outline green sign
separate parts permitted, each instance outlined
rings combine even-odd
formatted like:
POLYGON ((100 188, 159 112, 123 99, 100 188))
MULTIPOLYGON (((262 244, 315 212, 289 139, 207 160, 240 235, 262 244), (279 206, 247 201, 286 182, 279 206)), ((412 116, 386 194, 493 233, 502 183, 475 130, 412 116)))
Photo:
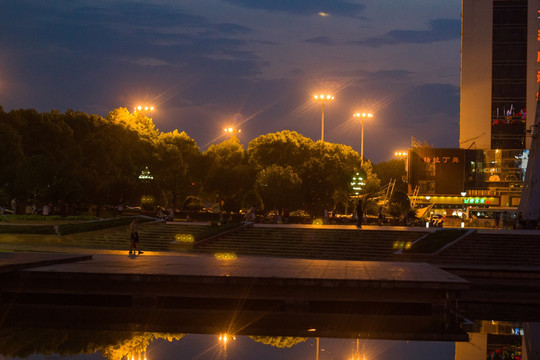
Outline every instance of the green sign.
POLYGON ((464 198, 463 199, 463 203, 466 204, 486 204, 486 198, 478 197, 466 197, 464 198))

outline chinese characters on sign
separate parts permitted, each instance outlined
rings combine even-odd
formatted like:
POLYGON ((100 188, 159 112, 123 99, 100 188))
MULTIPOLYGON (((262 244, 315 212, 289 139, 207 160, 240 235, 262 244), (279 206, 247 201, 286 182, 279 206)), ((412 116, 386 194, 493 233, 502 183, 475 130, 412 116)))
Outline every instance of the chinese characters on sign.
POLYGON ((466 204, 488 204, 491 202, 489 201, 485 201, 488 199, 484 198, 480 198, 476 197, 477 198, 463 198, 463 203, 466 204))
POLYGON ((424 162, 429 163, 435 164, 440 163, 459 163, 459 158, 454 156, 455 157, 446 156, 442 156, 444 157, 424 157, 424 162))

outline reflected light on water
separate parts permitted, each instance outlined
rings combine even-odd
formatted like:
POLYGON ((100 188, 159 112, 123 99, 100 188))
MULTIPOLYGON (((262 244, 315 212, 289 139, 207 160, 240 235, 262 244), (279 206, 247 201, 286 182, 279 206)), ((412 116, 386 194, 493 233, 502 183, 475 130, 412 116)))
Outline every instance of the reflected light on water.
POLYGON ((237 257, 235 253, 233 252, 228 253, 226 252, 221 252, 219 253, 215 253, 214 256, 216 259, 221 260, 235 260, 237 257))
POLYGON ((127 357, 128 359, 133 360, 147 360, 146 354, 138 354, 138 356, 132 355, 131 358, 127 357))
POLYGON ((229 341, 233 341, 237 339, 236 338, 234 335, 224 334, 220 334, 219 336, 219 340, 222 344, 226 345, 229 341))

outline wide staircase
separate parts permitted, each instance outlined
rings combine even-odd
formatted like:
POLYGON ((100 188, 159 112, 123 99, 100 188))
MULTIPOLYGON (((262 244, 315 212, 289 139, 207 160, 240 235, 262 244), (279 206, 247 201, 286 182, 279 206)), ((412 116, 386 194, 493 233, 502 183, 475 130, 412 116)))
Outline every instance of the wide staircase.
POLYGON ((233 252, 237 254, 302 258, 345 260, 364 260, 389 261, 393 260, 395 250, 394 241, 404 243, 415 240, 426 233, 411 231, 392 231, 349 229, 325 229, 282 227, 249 227, 236 232, 225 235, 211 241, 204 241, 195 245, 195 251, 215 253, 226 252, 233 252))
POLYGON ((445 249, 438 255, 429 260, 429 262, 439 264, 491 265, 528 266, 540 266, 540 236, 535 234, 526 234, 509 231, 507 232, 477 233, 473 233, 451 246, 445 249))
MULTIPOLYGON (((140 246, 143 251, 185 251, 191 249, 192 244, 188 240, 188 235, 195 237, 206 231, 208 225, 200 224, 181 223, 179 224, 159 222, 141 223, 139 227, 140 246)), ((130 245, 130 236, 129 227, 121 227, 72 235, 67 240, 73 245, 87 248, 120 250, 128 250, 130 245)))

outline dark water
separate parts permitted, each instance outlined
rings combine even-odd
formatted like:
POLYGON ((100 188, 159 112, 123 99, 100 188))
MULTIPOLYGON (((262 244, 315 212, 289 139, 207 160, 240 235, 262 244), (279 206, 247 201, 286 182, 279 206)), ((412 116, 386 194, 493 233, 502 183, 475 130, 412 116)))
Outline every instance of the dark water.
MULTIPOLYGON (((39 330, 35 329, 15 332, 2 338, 0 353, 0 359, 108 359, 112 360, 131 359, 137 360, 178 359, 296 359, 316 359, 317 340, 313 338, 275 338, 264 337, 252 338, 247 336, 229 337, 225 343, 218 335, 144 333, 86 332, 77 331, 39 330)), ((372 340, 339 339, 321 338, 319 342, 319 360, 337 359, 346 360, 352 359, 367 360, 383 359, 402 360, 434 359, 443 360, 454 359, 454 342, 419 342, 372 340)))

